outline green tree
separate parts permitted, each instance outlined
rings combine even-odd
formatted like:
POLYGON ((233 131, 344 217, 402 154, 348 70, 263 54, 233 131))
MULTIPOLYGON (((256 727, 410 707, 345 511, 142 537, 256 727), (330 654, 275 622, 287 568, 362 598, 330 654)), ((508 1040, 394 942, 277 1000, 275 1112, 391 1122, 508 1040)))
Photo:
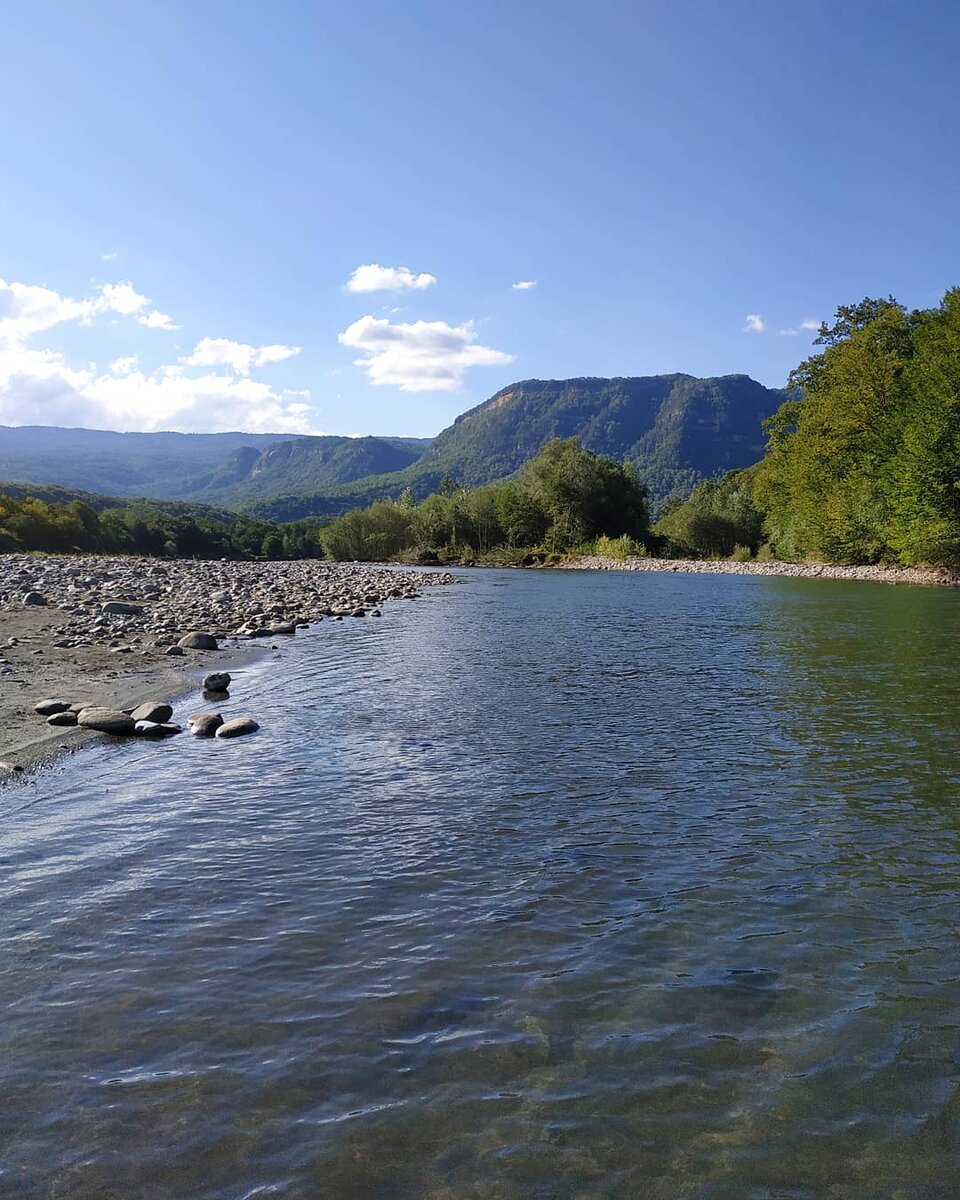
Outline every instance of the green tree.
POLYGON ((551 440, 524 468, 520 477, 521 486, 542 509, 550 522, 546 536, 553 549, 566 549, 603 534, 610 536, 624 534, 641 541, 649 536, 649 515, 646 490, 639 482, 632 468, 586 450, 573 438, 551 440))

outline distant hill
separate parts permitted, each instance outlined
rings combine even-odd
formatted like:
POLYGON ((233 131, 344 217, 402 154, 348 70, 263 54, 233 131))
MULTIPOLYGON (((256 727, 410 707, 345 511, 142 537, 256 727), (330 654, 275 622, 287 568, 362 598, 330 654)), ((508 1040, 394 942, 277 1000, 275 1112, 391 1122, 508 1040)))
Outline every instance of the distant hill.
POLYGON ((655 506, 671 493, 687 494, 700 480, 752 464, 762 456, 765 440, 760 424, 783 402, 784 392, 766 388, 743 374, 701 380, 685 373, 650 377, 526 380, 511 385, 462 415, 434 439, 243 434, 118 433, 49 427, 0 427, 0 479, 48 484, 123 497, 146 496, 241 508, 276 521, 335 514, 382 497, 395 496, 408 485, 419 498, 428 493, 447 475, 458 484, 473 486, 509 476, 552 438, 576 436, 587 449, 633 464, 651 492, 655 506))
POLYGON ((42 426, 0 427, 0 479, 48 484, 123 497, 150 497, 234 504, 288 490, 311 491, 338 486, 366 475, 396 471, 414 463, 430 441, 412 438, 352 438, 328 436, 293 438, 285 434, 252 434, 240 433, 188 434, 171 432, 131 433, 42 426))

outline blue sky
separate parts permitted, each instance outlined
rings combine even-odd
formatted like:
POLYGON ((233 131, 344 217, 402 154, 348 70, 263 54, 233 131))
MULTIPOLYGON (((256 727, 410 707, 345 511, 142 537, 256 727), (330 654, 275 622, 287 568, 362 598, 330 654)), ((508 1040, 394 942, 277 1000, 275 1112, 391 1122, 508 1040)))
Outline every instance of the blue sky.
POLYGON ((430 435, 510 381, 541 376, 744 373, 778 387, 811 344, 810 323, 869 293, 928 307, 960 279, 960 5, 946 2, 628 2, 322 3, 198 0, 149 4, 7 1, 0 60, 6 98, 0 136, 0 423, 430 435))

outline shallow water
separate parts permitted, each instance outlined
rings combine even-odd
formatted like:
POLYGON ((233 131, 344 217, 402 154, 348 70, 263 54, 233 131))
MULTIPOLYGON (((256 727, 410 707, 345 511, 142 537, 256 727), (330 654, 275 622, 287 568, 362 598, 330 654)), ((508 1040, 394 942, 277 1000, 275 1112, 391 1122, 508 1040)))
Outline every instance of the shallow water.
POLYGON ((5 793, 0 853, 0 1193, 5 1197, 192 1199, 639 1197, 667 1200, 912 1200, 960 1196, 960 904, 960 594, 924 589, 727 576, 466 572, 467 585, 429 590, 419 602, 386 606, 383 619, 322 624, 236 677, 230 712, 251 711, 264 727, 257 737, 224 743, 182 738, 92 749, 25 789, 5 793))

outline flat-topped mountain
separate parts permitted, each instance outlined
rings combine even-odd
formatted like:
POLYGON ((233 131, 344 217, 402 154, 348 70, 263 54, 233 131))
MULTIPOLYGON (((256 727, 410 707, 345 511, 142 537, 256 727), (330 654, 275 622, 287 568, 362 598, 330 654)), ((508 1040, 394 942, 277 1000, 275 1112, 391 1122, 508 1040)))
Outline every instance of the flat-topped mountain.
POLYGON ((461 482, 472 485, 509 475, 554 437, 576 437, 585 448, 617 460, 631 462, 654 494, 664 495, 678 488, 688 490, 699 479, 752 463, 762 455, 765 439, 760 424, 783 402, 783 392, 766 388, 743 374, 704 379, 682 374, 643 377, 528 380, 512 384, 461 416, 433 441, 415 466, 417 473, 443 469, 461 482))

